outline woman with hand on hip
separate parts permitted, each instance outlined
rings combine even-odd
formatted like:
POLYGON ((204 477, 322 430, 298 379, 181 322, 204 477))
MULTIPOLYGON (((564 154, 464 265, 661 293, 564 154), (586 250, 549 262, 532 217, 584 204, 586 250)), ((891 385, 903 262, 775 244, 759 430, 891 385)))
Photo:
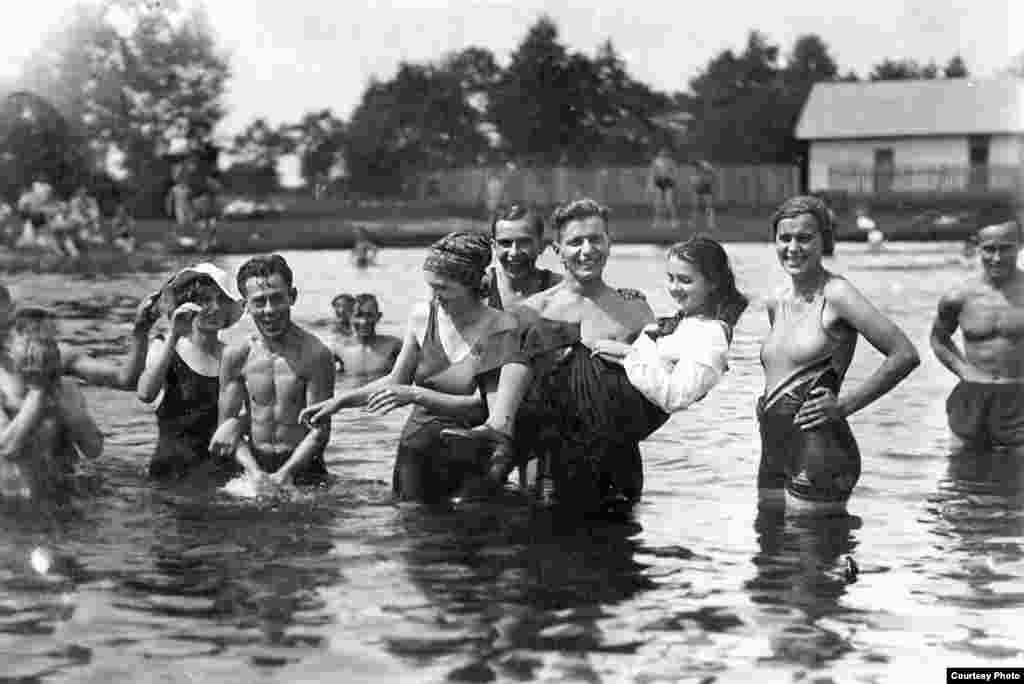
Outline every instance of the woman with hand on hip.
POLYGON ((758 476, 759 497, 763 503, 784 503, 794 509, 824 512, 842 512, 861 472, 860 452, 846 418, 886 394, 919 364, 919 354, 902 330, 876 308, 848 280, 825 269, 822 260, 835 238, 827 207, 819 198, 798 195, 782 203, 771 219, 772 236, 778 259, 789 279, 768 301, 767 308, 771 329, 760 350, 767 385, 757 407, 763 449, 758 476), (881 365, 866 380, 840 394, 842 382, 852 360, 857 340, 862 336, 885 357, 881 365))

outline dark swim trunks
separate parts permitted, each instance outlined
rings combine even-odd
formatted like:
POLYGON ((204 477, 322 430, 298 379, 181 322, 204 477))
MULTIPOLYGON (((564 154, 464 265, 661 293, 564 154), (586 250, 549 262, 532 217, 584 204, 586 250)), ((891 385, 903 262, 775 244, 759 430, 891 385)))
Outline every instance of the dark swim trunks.
POLYGON ((659 190, 664 191, 675 187, 675 180, 671 178, 667 177, 659 177, 654 179, 654 184, 659 190))
POLYGON ((758 489, 784 489, 793 497, 810 502, 839 503, 847 501, 860 475, 861 463, 858 445, 845 419, 832 421, 812 430, 802 430, 794 424, 794 417, 812 390, 818 387, 827 387, 837 394, 839 382, 835 370, 829 369, 822 372, 810 374, 788 388, 766 407, 765 396, 759 399, 757 408, 762 444, 762 453, 758 476, 758 489))
POLYGON ((992 446, 1015 446, 1024 444, 1024 384, 1003 384, 971 383, 962 381, 953 390, 945 403, 950 428, 958 438, 973 445, 992 446))
MULTIPOLYGON (((294 483, 300 485, 315 484, 326 478, 327 472, 322 450, 312 456, 304 468, 294 472, 294 483)), ((268 473, 276 472, 291 456, 293 452, 284 452, 278 453, 260 450, 254 447, 249 440, 250 452, 262 470, 268 473)))

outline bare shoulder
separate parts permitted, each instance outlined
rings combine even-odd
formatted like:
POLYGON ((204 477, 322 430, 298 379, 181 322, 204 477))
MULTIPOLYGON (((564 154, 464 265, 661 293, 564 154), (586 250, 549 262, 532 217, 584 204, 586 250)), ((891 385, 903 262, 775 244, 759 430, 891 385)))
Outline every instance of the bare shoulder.
POLYGON ((318 336, 303 328, 296 326, 299 336, 300 353, 303 357, 314 363, 328 363, 333 365, 333 353, 330 349, 318 336))
POLYGON ((516 307, 517 310, 524 311, 530 311, 542 316, 558 299, 563 290, 559 285, 547 289, 530 296, 520 302, 516 307))

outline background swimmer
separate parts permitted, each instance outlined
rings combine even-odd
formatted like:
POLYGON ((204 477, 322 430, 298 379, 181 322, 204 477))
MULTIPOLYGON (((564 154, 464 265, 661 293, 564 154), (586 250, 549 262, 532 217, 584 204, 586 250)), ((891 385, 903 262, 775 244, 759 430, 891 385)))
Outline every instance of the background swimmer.
POLYGON ((354 377, 364 381, 372 380, 387 374, 395 363, 402 345, 402 340, 394 336, 377 334, 376 327, 382 316, 377 299, 373 294, 357 294, 351 317, 352 337, 347 345, 337 347, 333 350, 338 366, 338 371, 351 378, 354 377))

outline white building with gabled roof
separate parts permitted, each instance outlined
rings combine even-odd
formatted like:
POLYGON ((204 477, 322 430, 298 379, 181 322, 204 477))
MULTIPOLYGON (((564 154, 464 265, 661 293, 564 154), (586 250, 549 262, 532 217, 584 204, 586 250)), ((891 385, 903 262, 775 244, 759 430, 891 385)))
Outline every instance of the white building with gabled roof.
POLYGON ((816 84, 803 107, 795 132, 797 138, 809 142, 809 191, 843 191, 858 194, 881 194, 897 192, 919 192, 1019 190, 1024 159, 1024 79, 1009 76, 997 78, 938 79, 816 84))

